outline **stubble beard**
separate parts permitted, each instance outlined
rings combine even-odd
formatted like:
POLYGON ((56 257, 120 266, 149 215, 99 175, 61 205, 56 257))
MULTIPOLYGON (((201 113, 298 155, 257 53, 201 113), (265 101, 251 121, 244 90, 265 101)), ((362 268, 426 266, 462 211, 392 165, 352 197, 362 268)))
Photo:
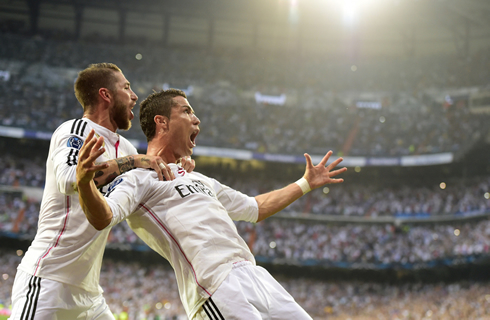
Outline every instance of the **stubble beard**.
POLYGON ((130 129, 132 124, 130 119, 128 115, 128 106, 118 100, 116 100, 114 106, 114 121, 116 124, 118 129, 126 131, 130 129))

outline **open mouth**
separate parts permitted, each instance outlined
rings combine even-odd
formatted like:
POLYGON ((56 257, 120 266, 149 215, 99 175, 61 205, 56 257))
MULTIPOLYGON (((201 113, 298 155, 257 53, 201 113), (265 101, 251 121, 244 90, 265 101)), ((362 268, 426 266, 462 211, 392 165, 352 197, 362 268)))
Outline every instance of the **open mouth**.
POLYGON ((190 139, 191 142, 194 147, 196 146, 196 138, 199 133, 199 129, 196 130, 191 134, 190 139))

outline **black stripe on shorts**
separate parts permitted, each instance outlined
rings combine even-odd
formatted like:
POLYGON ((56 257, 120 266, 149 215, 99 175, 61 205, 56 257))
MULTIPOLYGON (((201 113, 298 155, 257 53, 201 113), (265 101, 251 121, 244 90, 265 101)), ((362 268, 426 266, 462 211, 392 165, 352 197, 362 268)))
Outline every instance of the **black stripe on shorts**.
POLYGON ((41 288, 41 278, 32 276, 29 282, 29 289, 26 296, 26 300, 24 306, 20 319, 21 320, 34 320, 35 312, 36 312, 39 295, 41 288))
POLYGON ((225 319, 221 313, 218 308, 212 300, 211 297, 203 304, 203 308, 207 315, 211 320, 225 320, 225 319))

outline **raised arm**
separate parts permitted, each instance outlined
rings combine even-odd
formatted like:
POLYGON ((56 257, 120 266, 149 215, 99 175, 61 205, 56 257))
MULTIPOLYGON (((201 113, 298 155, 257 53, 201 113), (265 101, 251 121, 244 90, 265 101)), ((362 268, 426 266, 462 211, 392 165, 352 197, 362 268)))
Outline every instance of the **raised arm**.
POLYGON ((348 170, 345 167, 337 170, 331 171, 344 159, 338 158, 330 164, 326 166, 328 160, 332 154, 332 151, 329 151, 320 162, 318 165, 314 166, 311 157, 305 153, 304 155, 306 159, 306 169, 303 178, 281 189, 256 196, 255 198, 258 204, 259 212, 259 216, 257 222, 261 221, 285 208, 309 191, 320 187, 326 184, 340 183, 344 181, 344 180, 340 178, 334 179, 333 177, 348 170))
POLYGON ((87 137, 84 144, 80 150, 76 171, 77 185, 79 196, 79 201, 84 212, 88 220, 97 230, 101 230, 108 226, 112 219, 112 211, 100 192, 98 190, 94 178, 97 173, 108 167, 107 163, 98 164, 94 163, 96 159, 106 151, 102 148, 103 142, 103 137, 95 138, 93 129, 87 137))

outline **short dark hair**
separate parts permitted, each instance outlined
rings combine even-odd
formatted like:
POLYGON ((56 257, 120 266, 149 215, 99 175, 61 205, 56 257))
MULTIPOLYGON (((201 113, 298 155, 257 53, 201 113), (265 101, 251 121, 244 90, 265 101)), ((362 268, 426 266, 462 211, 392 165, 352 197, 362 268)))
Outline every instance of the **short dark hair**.
POLYGON ((141 127, 149 143, 152 140, 155 134, 156 126, 154 119, 156 115, 166 116, 170 120, 171 110, 175 103, 172 98, 180 96, 187 98, 186 94, 181 90, 172 88, 167 90, 162 90, 151 94, 144 100, 140 103, 140 115, 139 113, 141 127))
POLYGON ((75 82, 74 88, 76 97, 82 106, 85 112, 87 108, 96 105, 98 101, 98 93, 100 88, 106 88, 113 92, 115 91, 115 83, 116 81, 115 72, 122 72, 121 69, 112 63, 98 63, 89 65, 89 67, 79 72, 78 76, 75 82))

